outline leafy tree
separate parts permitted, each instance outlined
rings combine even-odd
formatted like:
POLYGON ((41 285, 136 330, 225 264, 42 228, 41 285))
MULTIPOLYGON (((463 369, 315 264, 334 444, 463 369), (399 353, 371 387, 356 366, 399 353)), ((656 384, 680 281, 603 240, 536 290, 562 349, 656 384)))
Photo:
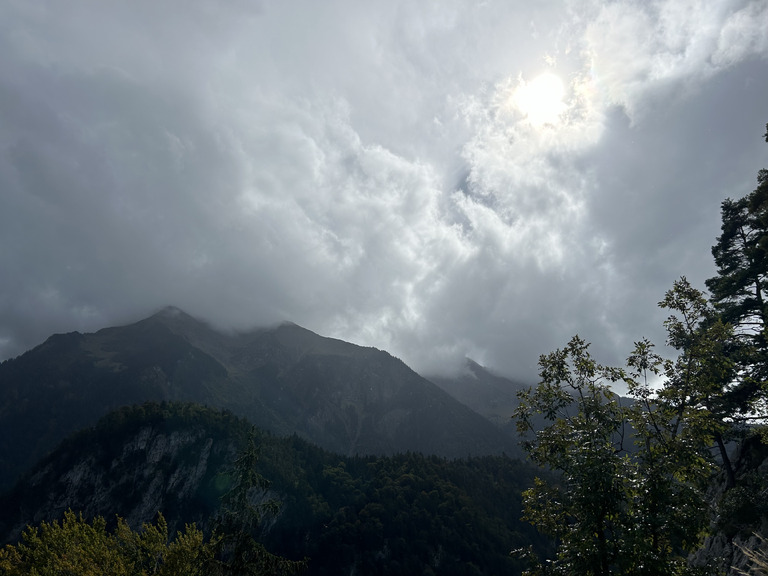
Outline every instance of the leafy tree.
POLYGON ((731 325, 724 323, 702 292, 692 287, 686 278, 682 276, 666 294, 659 306, 672 312, 665 322, 668 336, 667 344, 677 350, 679 354, 675 362, 668 363, 664 368, 665 384, 658 393, 656 404, 667 409, 672 439, 682 433, 687 435, 699 451, 705 452, 712 445, 716 445, 726 477, 727 489, 735 486, 735 475, 725 443, 741 408, 739 404, 735 404, 731 395, 733 381, 737 376, 738 366, 733 356, 737 338, 731 325))
MULTIPOLYGON (((654 353, 649 341, 639 341, 628 361, 629 370, 601 366, 589 355, 588 344, 576 335, 565 348, 539 358, 541 382, 536 388, 520 393, 521 404, 516 413, 520 432, 535 434, 524 446, 534 461, 562 474, 554 481, 536 480, 533 487, 524 493, 525 517, 558 542, 556 560, 546 565, 540 565, 527 574, 634 575, 683 574, 687 571, 686 557, 699 543, 708 520, 703 488, 711 469, 706 454, 712 423, 703 417, 700 403, 690 403, 690 395, 672 393, 685 378, 694 376, 694 363, 699 362, 698 375, 709 369, 699 357, 670 363, 654 353), (610 389, 611 383, 625 381, 635 402, 624 404, 610 389), (660 377, 665 379, 660 391, 653 390, 651 383, 660 377), (541 429, 534 429, 535 418, 543 418, 547 424, 541 429)), ((671 333, 678 325, 669 324, 671 333)))
POLYGON ((203 533, 193 524, 186 525, 184 532, 178 534, 173 541, 169 541, 168 525, 162 514, 159 514, 155 524, 144 523, 140 532, 132 531, 123 518, 118 518, 117 526, 114 537, 121 553, 134 568, 134 573, 145 575, 168 576, 195 576, 207 574, 206 569, 213 557, 214 543, 210 541, 206 542, 203 533))
POLYGON ((607 576, 613 573, 626 554, 625 540, 628 530, 628 488, 626 480, 630 475, 630 462, 623 454, 625 410, 615 399, 608 385, 622 378, 622 371, 601 366, 594 361, 588 351, 589 344, 576 336, 564 348, 542 356, 539 361, 541 382, 536 388, 520 393, 520 405, 516 412, 519 432, 525 433, 534 431, 532 421, 535 416, 542 417, 549 423, 535 433, 535 439, 524 444, 531 458, 537 463, 563 473, 559 482, 547 482, 537 477, 534 487, 524 492, 525 517, 559 542, 557 559, 547 572, 555 574, 579 574, 595 576, 607 576))
POLYGON ((192 576, 205 573, 205 566, 212 553, 211 544, 204 541, 203 534, 193 525, 188 525, 183 533, 178 534, 175 540, 169 543, 167 525, 161 514, 156 524, 144 524, 142 532, 133 532, 120 517, 114 533, 109 533, 104 517, 95 517, 91 523, 69 510, 62 521, 44 522, 38 527, 28 527, 22 537, 22 542, 14 546, 8 545, 0 551, 0 573, 10 576, 101 576, 105 574, 112 576, 192 576))
POLYGON ((130 575, 134 566, 120 552, 113 536, 106 531, 106 523, 103 518, 96 518, 91 525, 81 515, 77 516, 70 510, 65 516, 60 525, 57 521, 50 523, 43 522, 38 528, 28 528, 23 534, 23 542, 14 547, 9 545, 0 552, 0 570, 9 576, 22 575, 49 576, 99 576, 103 574, 112 574, 116 576, 130 575))
POLYGON ((626 411, 634 438, 634 450, 629 457, 632 461, 628 513, 631 528, 627 548, 632 551, 632 561, 626 568, 630 574, 660 574, 687 573, 686 555, 700 544, 709 523, 709 507, 705 496, 707 483, 714 467, 709 454, 712 424, 706 410, 694 403, 689 403, 690 396, 679 393, 679 383, 690 375, 690 363, 679 358, 676 362, 665 360, 653 351, 653 345, 647 340, 639 341, 627 361, 628 371, 625 381, 633 401, 626 411))

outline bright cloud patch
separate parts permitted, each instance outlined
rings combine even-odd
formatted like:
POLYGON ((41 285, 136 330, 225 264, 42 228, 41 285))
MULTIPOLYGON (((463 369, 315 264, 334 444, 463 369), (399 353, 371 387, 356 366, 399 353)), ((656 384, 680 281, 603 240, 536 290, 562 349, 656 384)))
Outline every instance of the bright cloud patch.
POLYGON ((557 76, 551 73, 544 73, 529 82, 522 82, 513 95, 514 104, 527 118, 533 125, 538 126, 545 124, 556 124, 567 106, 563 101, 565 90, 562 80, 557 76))

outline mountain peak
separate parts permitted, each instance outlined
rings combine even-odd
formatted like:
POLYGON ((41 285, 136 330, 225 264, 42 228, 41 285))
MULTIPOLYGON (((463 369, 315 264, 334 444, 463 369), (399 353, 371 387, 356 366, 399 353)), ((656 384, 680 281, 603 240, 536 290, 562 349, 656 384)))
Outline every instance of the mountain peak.
POLYGON ((173 306, 166 306, 143 321, 146 322, 158 322, 169 328, 176 333, 184 333, 191 329, 198 330, 202 328, 211 329, 206 323, 194 317, 177 307, 173 306))
POLYGON ((190 315, 178 307, 169 305, 161 309, 150 317, 163 318, 188 318, 193 319, 190 315))

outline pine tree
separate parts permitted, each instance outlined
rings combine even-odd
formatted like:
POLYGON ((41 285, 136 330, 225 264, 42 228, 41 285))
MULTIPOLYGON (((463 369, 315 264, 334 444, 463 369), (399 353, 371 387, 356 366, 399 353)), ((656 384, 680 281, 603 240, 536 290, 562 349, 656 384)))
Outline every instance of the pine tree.
POLYGON ((214 524, 212 542, 216 552, 214 558, 209 567, 209 574, 268 576, 286 576, 300 573, 306 569, 307 561, 293 561, 270 553, 257 539, 265 519, 278 513, 280 504, 269 496, 269 483, 257 470, 259 451, 255 439, 256 431, 252 428, 249 434, 244 448, 236 460, 232 475, 232 485, 230 490, 223 496, 221 506, 214 524))
POLYGON ((718 274, 706 281, 713 302, 723 321, 733 326, 736 337, 735 345, 729 353, 739 367, 737 376, 724 397, 733 409, 734 415, 745 417, 758 411, 765 411, 768 374, 768 169, 759 170, 757 189, 739 200, 726 199, 721 206, 722 232, 712 250, 718 274))

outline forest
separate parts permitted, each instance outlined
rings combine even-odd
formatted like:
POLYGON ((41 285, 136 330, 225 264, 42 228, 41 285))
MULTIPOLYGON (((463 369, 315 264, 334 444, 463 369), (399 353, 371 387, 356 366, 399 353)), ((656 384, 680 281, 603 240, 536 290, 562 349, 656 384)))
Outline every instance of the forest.
MULTIPOLYGON (((536 467, 502 455, 453 459, 409 453, 388 457, 345 457, 323 450, 297 436, 280 437, 261 431, 232 413, 187 403, 151 403, 121 408, 105 417, 94 427, 73 435, 36 467, 11 492, 0 499, 0 519, 16 518, 18 509, 41 510, 60 497, 60 477, 73 469, 88 468, 90 475, 108 475, 112 487, 106 495, 79 481, 78 505, 87 511, 62 511, 63 522, 48 521, 26 529, 17 545, 9 545, 0 555, 0 568, 11 574, 26 574, 46 563, 58 567, 44 574, 65 573, 58 554, 81 555, 89 563, 89 543, 70 534, 96 531, 105 547, 120 555, 126 550, 125 538, 140 539, 152 533, 153 542, 162 541, 151 570, 134 556, 121 558, 129 573, 187 574, 191 564, 179 568, 164 556, 191 544, 200 573, 214 573, 213 564, 228 573, 263 573, 232 569, 232 551, 221 544, 228 539, 258 545, 250 560, 283 557, 302 564, 285 564, 309 574, 325 575, 354 570, 368 574, 454 574, 521 573, 525 562, 509 553, 511 549, 532 545, 542 555, 551 552, 550 540, 521 519, 522 491, 534 481, 536 467), (202 444, 212 442, 207 470, 192 493, 181 497, 179 489, 165 493, 160 517, 140 527, 115 518, 118 511, 130 516, 149 485, 137 485, 133 472, 143 469, 150 479, 178 476, 178 471, 196 468, 202 444), (166 438, 188 434, 203 441, 184 445, 173 455, 164 455, 150 466, 144 449, 126 455, 126 447, 151 428, 166 438), (38 485, 33 479, 47 473, 52 481, 38 485), (92 506, 94 499, 103 502, 103 507, 92 506)), ((0 538, 7 539, 13 526, 0 524, 0 538)), ((103 564, 104 558, 92 566, 97 574, 103 564)))

